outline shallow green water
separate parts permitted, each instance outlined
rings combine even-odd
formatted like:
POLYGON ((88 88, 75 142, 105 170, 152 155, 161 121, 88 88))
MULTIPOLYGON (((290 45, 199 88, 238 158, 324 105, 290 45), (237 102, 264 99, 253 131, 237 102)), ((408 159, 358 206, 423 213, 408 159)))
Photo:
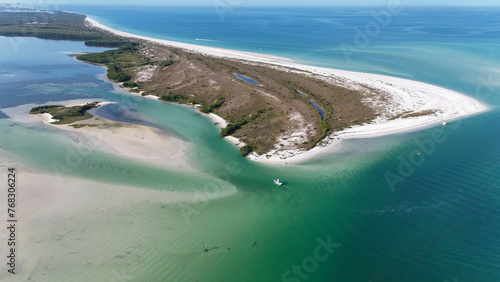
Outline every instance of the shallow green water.
MULTIPOLYGON (((40 244, 31 243, 41 249, 40 258, 30 271, 33 280, 119 280, 125 277, 137 281, 443 281, 496 281, 500 273, 499 265, 498 190, 500 175, 499 118, 497 88, 495 82, 487 85, 495 90, 485 99, 493 107, 490 112, 451 123, 446 128, 441 126, 395 136, 347 141, 340 152, 319 158, 300 165, 273 167, 255 163, 242 158, 235 146, 219 138, 217 129, 212 122, 191 109, 115 92, 109 83, 98 78, 104 69, 75 61, 62 52, 92 50, 79 43, 46 41, 31 39, 16 52, 10 47, 8 39, 0 38, 0 45, 8 53, 0 58, 1 109, 23 104, 82 98, 112 101, 119 103, 118 116, 150 125, 186 140, 192 146, 187 153, 190 164, 197 169, 196 173, 155 168, 115 156, 94 152, 82 155, 80 161, 68 162, 68 150, 78 150, 77 144, 68 136, 41 124, 15 124, 9 119, 0 119, 0 146, 20 163, 53 173, 53 163, 69 166, 68 175, 127 186, 158 190, 197 192, 196 199, 204 200, 209 193, 238 189, 232 196, 193 204, 163 204, 146 202, 114 207, 92 210, 76 215, 59 215, 43 226, 32 226, 33 231, 41 233, 40 244), (58 250, 52 249, 51 227, 64 237, 57 242, 58 250), (445 138, 442 142, 431 141, 436 130, 445 138), (271 181, 278 177, 286 183, 286 187, 278 187, 271 181), (420 159, 413 158, 416 151, 423 153, 420 159), (206 243, 210 252, 202 252, 206 243), (36 57, 23 56, 35 53, 36 57)), ((473 94, 477 80, 459 80, 487 67, 480 64, 475 70, 460 70, 439 78, 424 75, 420 79, 473 94)), ((406 71, 416 77, 420 72, 406 71)))

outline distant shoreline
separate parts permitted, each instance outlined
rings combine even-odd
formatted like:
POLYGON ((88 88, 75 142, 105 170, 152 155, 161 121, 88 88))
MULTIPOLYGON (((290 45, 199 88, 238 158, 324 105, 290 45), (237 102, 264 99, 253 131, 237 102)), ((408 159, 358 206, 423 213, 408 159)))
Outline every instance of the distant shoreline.
POLYGON ((346 87, 367 86, 389 95, 386 107, 387 112, 432 113, 419 116, 390 120, 386 117, 379 117, 371 123, 353 127, 337 132, 331 133, 321 144, 307 151, 301 150, 287 150, 279 147, 265 155, 258 155, 253 153, 247 157, 255 161, 272 164, 281 164, 305 161, 317 155, 337 150, 341 140, 356 138, 367 138, 412 131, 435 125, 439 123, 477 114, 486 111, 488 107, 475 99, 460 93, 440 87, 420 82, 383 75, 371 74, 319 67, 298 64, 287 58, 197 45, 152 38, 115 30, 87 17, 85 21, 87 25, 122 37, 143 40, 162 45, 184 49, 191 52, 228 59, 233 59, 247 61, 254 64, 264 64, 280 70, 298 73, 317 78, 346 87))

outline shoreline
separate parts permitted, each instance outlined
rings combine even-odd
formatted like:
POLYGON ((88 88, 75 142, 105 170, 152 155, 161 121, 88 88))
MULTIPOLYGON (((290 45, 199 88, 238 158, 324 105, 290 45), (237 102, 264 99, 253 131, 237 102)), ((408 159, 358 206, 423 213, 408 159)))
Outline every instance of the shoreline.
MULTIPOLYGON (((315 147, 306 151, 280 147, 276 145, 274 149, 264 155, 251 154, 247 157, 254 161, 276 165, 277 164, 296 163, 308 160, 320 154, 332 152, 339 150, 341 141, 346 139, 379 137, 387 135, 404 133, 430 127, 445 121, 450 121, 488 111, 488 106, 466 95, 434 85, 416 81, 384 75, 357 72, 313 66, 298 64, 287 58, 190 44, 152 38, 120 31, 107 27, 88 17, 84 20, 88 26, 100 29, 122 37, 143 40, 161 45, 184 49, 191 52, 228 59, 242 60, 257 65, 262 64, 279 70, 297 73, 318 78, 333 84, 342 86, 351 89, 374 89, 381 92, 381 96, 388 100, 383 106, 367 97, 366 102, 375 107, 383 107, 384 115, 378 117, 370 123, 351 127, 338 132, 331 133, 315 147), (406 113, 422 113, 427 111, 433 111, 432 113, 416 117, 398 118, 390 121, 390 116, 406 113)), ((231 142, 236 145, 238 141, 232 140, 231 142)))
MULTIPOLYGON (((184 104, 177 104, 179 105, 188 107, 196 111, 200 114, 211 120, 215 125, 221 129, 227 127, 228 122, 221 117, 213 113, 206 114, 200 111, 196 105, 192 106, 184 104)), ((102 78, 110 82, 113 86, 115 91, 123 91, 131 95, 154 100, 161 101, 160 97, 155 95, 149 94, 145 96, 142 96, 142 92, 140 93, 134 93, 128 90, 133 88, 123 87, 123 83, 119 83, 111 81, 105 76, 102 78)), ((239 148, 245 146, 246 144, 236 137, 230 136, 223 137, 223 138, 239 148)), ((167 102, 170 103, 172 102, 167 102)))
POLYGON ((292 62, 294 61, 288 58, 271 55, 260 54, 242 51, 238 51, 213 47, 210 47, 178 42, 167 40, 148 37, 120 31, 110 28, 87 16, 85 21, 90 27, 94 27, 111 33, 122 37, 139 39, 177 48, 194 51, 195 52, 212 56, 227 58, 248 60, 252 61, 252 57, 254 59, 258 57, 266 60, 269 62, 274 62, 279 63, 285 61, 292 62))
MULTIPOLYGON (((72 140, 85 147, 85 150, 95 151, 99 151, 143 163, 176 170, 195 170, 188 161, 185 152, 189 150, 190 145, 186 142, 176 137, 165 134, 153 127, 124 123, 106 119, 95 116, 89 119, 78 121, 71 124, 53 124, 54 118, 48 113, 32 115, 28 113, 36 104, 26 104, 11 108, 3 109, 8 116, 15 122, 24 123, 42 123, 59 131, 61 135, 67 136, 72 140), (150 148, 157 148, 157 150, 150 150, 150 148)), ((84 105, 89 100, 82 100, 60 101, 45 103, 48 104, 58 104, 66 106, 71 106, 84 105)), ((99 102, 101 106, 115 103, 113 102, 99 102)))
MULTIPOLYGON (((196 108, 193 109, 195 109, 200 113, 208 118, 213 121, 214 125, 215 125, 221 129, 227 127, 228 123, 221 117, 213 113, 211 113, 207 114, 203 113, 196 108)), ((240 140, 240 139, 233 136, 225 136, 223 138, 239 148, 240 148, 246 145, 245 143, 240 140)))

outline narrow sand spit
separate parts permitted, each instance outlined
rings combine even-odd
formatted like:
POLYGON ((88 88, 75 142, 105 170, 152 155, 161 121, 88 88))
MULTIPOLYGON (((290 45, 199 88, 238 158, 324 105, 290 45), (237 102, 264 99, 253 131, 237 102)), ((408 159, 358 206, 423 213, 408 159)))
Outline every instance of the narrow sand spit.
MULTIPOLYGON (((90 119, 77 122, 72 125, 58 125, 51 123, 55 121, 51 115, 47 113, 40 115, 30 115, 29 110, 35 106, 33 103, 3 110, 13 121, 23 123, 42 122, 55 128, 61 130, 61 134, 68 135, 73 141, 83 145, 89 149, 114 154, 140 162, 147 163, 172 169, 192 169, 186 159, 185 152, 189 150, 187 142, 175 136, 163 132, 153 127, 123 123, 95 117, 90 119)), ((72 100, 74 101, 51 102, 51 104, 59 104, 67 106, 85 105, 88 100, 72 100)), ((101 102, 102 106, 111 102, 101 102)))
POLYGON ((255 154, 250 155, 249 158, 256 161, 276 164, 303 161, 320 153, 338 149, 338 146, 329 146, 333 144, 340 144, 339 140, 354 138, 366 138, 404 132, 419 129, 455 119, 480 113, 488 110, 487 106, 472 98, 457 92, 436 86, 411 80, 387 76, 296 64, 291 59, 267 55, 182 43, 166 40, 156 39, 115 30, 87 17, 86 21, 87 25, 124 37, 138 39, 168 46, 180 48, 193 52, 222 58, 242 60, 252 64, 262 64, 285 71, 299 73, 316 77, 349 88, 373 93, 375 91, 384 98, 382 103, 380 97, 366 97, 365 101, 377 108, 381 113, 376 120, 368 124, 353 127, 334 133, 325 140, 324 146, 316 147, 309 151, 291 150, 283 146, 271 151, 267 154, 259 156, 255 154), (429 112, 430 114, 415 117, 390 119, 392 117, 409 112, 414 113, 420 113, 429 112))

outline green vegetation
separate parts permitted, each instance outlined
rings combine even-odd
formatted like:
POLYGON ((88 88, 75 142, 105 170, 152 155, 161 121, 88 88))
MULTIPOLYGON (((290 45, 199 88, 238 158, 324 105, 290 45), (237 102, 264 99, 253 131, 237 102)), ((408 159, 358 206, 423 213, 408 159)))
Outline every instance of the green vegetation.
POLYGON ((118 48, 123 45, 129 43, 129 42, 122 40, 104 39, 101 39, 97 40, 86 40, 85 43, 86 46, 95 47, 101 47, 118 48))
POLYGON ((327 136, 330 130, 327 119, 325 117, 325 120, 321 121, 321 129, 322 127, 321 135, 310 143, 308 146, 308 149, 312 149, 313 148, 327 136))
POLYGON ((228 136, 232 134, 237 130, 239 129, 244 125, 248 123, 246 120, 242 120, 237 123, 233 124, 229 123, 225 128, 221 129, 220 136, 223 137, 228 136))
POLYGON ((133 88, 141 86, 138 83, 134 82, 124 82, 123 85, 124 87, 133 88))
POLYGON ((77 121, 84 120, 94 117, 90 114, 86 112, 91 109, 96 108, 99 102, 93 102, 81 106, 67 107, 60 105, 55 105, 39 106, 34 108, 30 110, 30 114, 42 114, 47 113, 51 114, 53 118, 59 120, 56 122, 53 124, 70 124, 77 121))
POLYGON ((436 114, 436 110, 425 110, 427 111, 416 112, 414 113, 410 111, 404 112, 400 114, 393 117, 389 118, 389 120, 403 119, 405 118, 418 117, 423 116, 432 115, 436 114))
POLYGON ((221 129, 220 136, 223 137, 231 135, 236 131, 242 127, 250 122, 255 120, 256 118, 260 116, 260 114, 264 112, 265 111, 260 111, 255 114, 252 114, 249 119, 245 118, 244 118, 233 124, 229 123, 226 127, 226 128, 221 129))
POLYGON ((54 109, 57 108, 64 107, 60 105, 48 105, 46 106, 40 106, 33 108, 30 110, 30 114, 39 114, 48 113, 49 111, 54 109))
POLYGON ((84 41, 87 46, 112 47, 110 48, 118 47, 127 42, 125 40, 113 35, 101 33, 86 27, 84 21, 86 16, 82 15, 57 11, 49 13, 39 12, 14 12, 2 13, 0 19, 0 35, 11 37, 36 37, 42 39, 61 40, 84 41))
MULTIPOLYGON (((320 136, 315 139, 310 143, 302 143, 304 144, 308 144, 307 149, 312 149, 320 142, 327 137, 331 127, 330 128, 329 120, 332 114, 330 105, 326 106, 324 100, 319 97, 310 91, 300 86, 294 85, 294 87, 288 87, 291 92, 300 96, 300 97, 308 102, 307 104, 314 109, 312 102, 313 101, 317 103, 325 112, 325 117, 322 121, 319 112, 315 109, 318 113, 320 119, 321 127, 321 132, 320 136), (293 88, 295 87, 299 89, 293 88)), ((290 83, 294 84, 291 81, 290 83)))
POLYGON ((138 43, 124 43, 116 50, 111 50, 100 53, 86 54, 77 56, 77 59, 91 63, 106 65, 108 68, 107 75, 109 79, 119 82, 129 81, 132 77, 122 69, 135 66, 149 64, 150 60, 143 56, 139 55, 137 51, 138 43))
POLYGON ((162 67, 166 67, 171 65, 175 62, 171 60, 167 60, 165 61, 160 61, 156 62, 156 66, 157 64, 158 66, 164 68, 162 67))
POLYGON ((108 68, 107 73, 107 77, 112 80, 119 82, 129 81, 131 78, 131 76, 127 74, 120 68, 115 65, 110 65, 108 68))
POLYGON ((97 53, 87 54, 77 56, 77 59, 91 63, 107 65, 108 67, 113 64, 120 68, 126 68, 136 66, 144 65, 150 63, 149 59, 137 53, 138 43, 124 43, 118 48, 120 49, 106 51, 101 53, 97 53))
POLYGON ((97 127, 100 125, 96 124, 71 124, 70 126, 76 129, 86 127, 97 127))
POLYGON ((246 156, 252 152, 253 150, 253 148, 249 146, 246 145, 240 148, 240 152, 242 156, 246 156))
POLYGON ((174 94, 170 93, 167 95, 162 95, 160 96, 160 100, 167 102, 171 102, 181 104, 187 104, 194 105, 197 103, 195 99, 190 97, 188 97, 182 94, 174 94))
POLYGON ((225 98, 223 97, 219 97, 214 103, 207 105, 204 106, 200 108, 200 110, 202 113, 206 113, 206 114, 210 113, 214 110, 220 107, 225 102, 225 98))
POLYGON ((185 102, 189 99, 188 98, 181 94, 172 94, 168 95, 164 95, 160 96, 160 99, 164 101, 171 102, 185 102))

